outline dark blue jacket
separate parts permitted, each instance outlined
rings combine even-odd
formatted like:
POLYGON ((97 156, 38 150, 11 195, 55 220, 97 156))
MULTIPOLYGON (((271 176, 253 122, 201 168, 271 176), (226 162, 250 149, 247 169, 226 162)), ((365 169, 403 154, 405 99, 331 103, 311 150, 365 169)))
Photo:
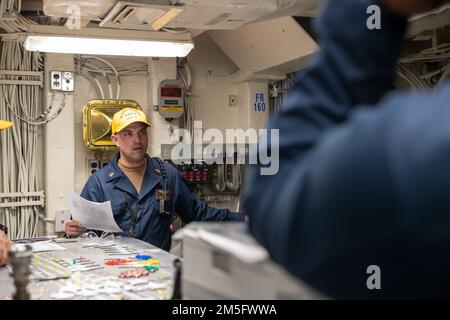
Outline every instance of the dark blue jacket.
POLYGON ((450 297, 450 87, 448 82, 433 92, 397 92, 386 96, 393 84, 395 68, 406 26, 406 20, 382 10, 381 30, 369 30, 366 26, 368 5, 377 4, 374 0, 336 0, 328 2, 323 13, 315 22, 315 28, 321 40, 321 49, 307 68, 301 71, 281 113, 271 121, 270 128, 280 130, 279 148, 280 152, 280 170, 275 176, 259 176, 259 168, 252 171, 247 182, 244 203, 245 213, 249 215, 251 232, 268 250, 273 258, 295 275, 323 293, 335 298, 391 298, 450 297), (372 264, 381 268, 381 290, 368 290, 366 282, 369 276, 367 269, 372 264))
POLYGON ((128 236, 132 219, 132 208, 135 208, 136 216, 136 223, 135 238, 140 239, 168 251, 171 245, 171 233, 170 226, 174 213, 178 213, 184 223, 195 221, 244 220, 241 214, 232 213, 227 209, 218 209, 210 207, 191 192, 184 182, 177 169, 165 162, 164 167, 167 174, 167 179, 163 178, 158 161, 147 156, 147 167, 139 195, 130 181, 117 165, 119 154, 117 154, 109 164, 91 176, 84 187, 81 196, 89 201, 100 202, 111 201, 112 208, 115 220, 123 232, 122 236, 128 236), (170 215, 160 214, 160 203, 156 199, 155 190, 159 189, 163 190, 166 182, 167 188, 170 192, 171 202, 170 215))

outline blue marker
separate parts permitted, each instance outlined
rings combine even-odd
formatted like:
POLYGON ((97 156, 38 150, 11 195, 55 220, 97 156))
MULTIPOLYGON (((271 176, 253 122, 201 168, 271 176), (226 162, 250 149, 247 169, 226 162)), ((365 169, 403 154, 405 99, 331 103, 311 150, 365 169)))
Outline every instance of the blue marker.
POLYGON ((139 260, 147 260, 152 258, 152 256, 148 255, 137 255, 135 258, 139 260))

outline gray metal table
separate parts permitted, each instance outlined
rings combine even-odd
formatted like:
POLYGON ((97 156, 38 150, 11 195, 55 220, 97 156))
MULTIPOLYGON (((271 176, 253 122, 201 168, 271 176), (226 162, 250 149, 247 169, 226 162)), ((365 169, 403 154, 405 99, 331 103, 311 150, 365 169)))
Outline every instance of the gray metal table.
MULTIPOLYGON (((56 243, 67 250, 54 251, 39 253, 47 257, 69 261, 79 258, 86 259, 96 263, 98 269, 87 271, 72 271, 70 278, 54 280, 31 280, 28 287, 32 299, 70 299, 74 300, 85 299, 104 299, 108 300, 119 299, 131 299, 135 300, 142 299, 156 300, 167 299, 171 297, 173 289, 174 272, 173 261, 178 258, 167 252, 140 240, 117 237, 113 240, 107 239, 96 240, 86 239, 76 242, 56 243), (107 259, 121 259, 135 257, 136 253, 130 254, 114 255, 98 245, 111 244, 111 240, 115 242, 117 248, 126 248, 137 253, 151 256, 159 261, 159 270, 146 276, 137 278, 118 278, 121 272, 133 270, 134 268, 117 265, 113 266, 104 264, 107 259), (97 247, 96 245, 93 241, 98 241, 97 247)), ((10 300, 15 290, 13 279, 9 276, 10 267, 0 267, 0 300, 10 300)))

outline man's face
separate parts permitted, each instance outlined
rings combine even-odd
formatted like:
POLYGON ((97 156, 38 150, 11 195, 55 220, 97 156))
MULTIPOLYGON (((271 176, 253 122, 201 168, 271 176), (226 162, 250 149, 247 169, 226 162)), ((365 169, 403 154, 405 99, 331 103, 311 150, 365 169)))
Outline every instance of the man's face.
POLYGON ((148 139, 147 126, 142 123, 133 123, 126 127, 122 130, 114 135, 112 135, 112 140, 120 150, 121 156, 125 158, 126 161, 134 163, 140 162, 144 159, 148 146, 148 139))

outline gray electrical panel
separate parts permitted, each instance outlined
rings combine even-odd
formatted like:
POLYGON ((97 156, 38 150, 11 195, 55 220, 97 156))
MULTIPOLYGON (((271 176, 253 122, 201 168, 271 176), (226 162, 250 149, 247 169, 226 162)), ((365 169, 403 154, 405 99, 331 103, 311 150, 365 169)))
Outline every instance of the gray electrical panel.
POLYGON ((169 119, 177 118, 183 115, 184 111, 184 91, 180 81, 167 79, 160 82, 158 90, 159 98, 159 102, 158 109, 160 113, 164 118, 169 119))

